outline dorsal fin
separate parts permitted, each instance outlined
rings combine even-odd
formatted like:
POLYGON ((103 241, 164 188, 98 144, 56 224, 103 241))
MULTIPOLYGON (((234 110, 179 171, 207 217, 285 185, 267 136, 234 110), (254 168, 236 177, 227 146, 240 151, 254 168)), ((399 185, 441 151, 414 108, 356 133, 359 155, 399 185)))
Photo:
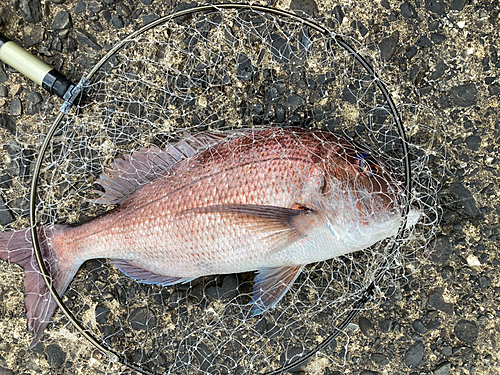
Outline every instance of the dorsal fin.
POLYGON ((225 133, 201 133, 194 135, 190 135, 184 132, 182 140, 175 144, 169 146, 163 150, 154 145, 148 148, 143 148, 130 154, 123 155, 123 158, 118 158, 111 164, 111 168, 106 168, 105 171, 96 182, 104 188, 105 192, 94 190, 101 197, 89 200, 95 203, 108 204, 120 204, 127 197, 135 191, 141 186, 151 181, 159 176, 168 174, 172 166, 182 160, 192 157, 198 153, 222 141, 229 136, 225 133))

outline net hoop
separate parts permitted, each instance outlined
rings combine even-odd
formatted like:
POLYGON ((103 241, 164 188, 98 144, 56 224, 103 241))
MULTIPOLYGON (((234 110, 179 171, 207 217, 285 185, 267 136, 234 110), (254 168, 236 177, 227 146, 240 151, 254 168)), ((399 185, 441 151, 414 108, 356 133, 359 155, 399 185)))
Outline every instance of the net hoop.
MULTIPOLYGON (((223 3, 214 5, 204 5, 182 10, 160 18, 144 26, 117 43, 93 68, 89 73, 80 80, 77 90, 85 90, 85 86, 89 83, 102 67, 114 54, 140 35, 158 26, 180 17, 206 12, 221 12, 225 10, 242 10, 257 11, 287 18, 307 26, 329 38, 338 46, 348 52, 364 68, 381 92, 388 105, 388 109, 394 120, 401 143, 403 158, 405 185, 405 203, 402 214, 403 218, 399 231, 395 239, 401 238, 406 224, 406 218, 409 211, 412 186, 410 155, 408 151, 408 142, 400 114, 388 90, 371 65, 348 43, 340 36, 331 30, 311 20, 286 11, 264 6, 241 3, 223 3)), ((44 156, 54 135, 77 95, 73 95, 63 105, 47 133, 36 160, 30 191, 29 215, 30 227, 35 255, 43 278, 51 294, 58 306, 75 328, 113 363, 120 363, 143 374, 151 374, 150 372, 129 361, 98 340, 94 335, 88 332, 67 307, 57 293, 53 285, 42 256, 37 230, 36 207, 38 182, 44 156)), ((305 362, 337 337, 360 311, 363 306, 370 300, 375 281, 383 277, 384 271, 381 271, 374 281, 366 289, 363 297, 358 300, 344 320, 336 327, 328 339, 314 350, 289 364, 267 373, 269 375, 280 374, 305 362)), ((395 240, 388 244, 394 246, 395 240)))

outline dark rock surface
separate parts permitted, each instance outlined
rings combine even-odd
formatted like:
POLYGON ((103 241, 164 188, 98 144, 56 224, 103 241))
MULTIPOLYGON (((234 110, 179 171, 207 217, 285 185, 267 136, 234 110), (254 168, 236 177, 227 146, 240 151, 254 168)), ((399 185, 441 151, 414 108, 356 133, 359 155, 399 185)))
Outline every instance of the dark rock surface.
POLYGON ((57 368, 62 367, 66 359, 66 354, 59 345, 55 344, 51 344, 46 348, 45 352, 47 360, 48 363, 51 368, 57 368))
POLYGON ((147 330, 155 327, 157 323, 157 319, 156 318, 149 309, 145 308, 138 308, 133 310, 130 315, 128 320, 133 330, 147 330))
POLYGON ((471 216, 474 217, 479 215, 479 211, 477 208, 475 200, 471 192, 462 184, 458 182, 453 182, 450 187, 450 191, 458 196, 458 200, 463 206, 466 213, 471 216))
POLYGON ((42 18, 42 13, 41 9, 42 5, 40 0, 20 0, 19 5, 20 10, 22 15, 27 22, 32 23, 36 23, 41 22, 42 18))
POLYGON ((38 25, 36 25, 30 26, 32 25, 24 27, 24 33, 23 31, 24 37, 24 46, 25 48, 30 47, 34 45, 40 44, 43 41, 45 33, 44 28, 38 25))
POLYGON ((39 113, 41 105, 43 99, 42 95, 38 92, 33 92, 28 95, 27 100, 28 102, 26 111, 28 115, 34 115, 38 113, 39 113))
POLYGON ((318 12, 318 7, 315 1, 313 0, 291 0, 290 5, 290 9, 303 12, 312 17, 313 17, 317 16, 318 12))
POLYGON ((453 249, 452 245, 448 236, 439 235, 435 240, 433 244, 434 250, 431 255, 431 259, 436 263, 442 264, 446 264, 448 261, 453 249))
POLYGON ((382 40, 379 45, 380 50, 382 58, 385 60, 390 60, 391 58, 394 54, 398 46, 399 40, 399 31, 395 30, 389 37, 382 39, 382 40))
POLYGON ((71 19, 70 14, 66 11, 59 11, 54 18, 52 25, 52 29, 57 30, 63 30, 68 28, 71 27, 71 19))
POLYGON ((388 319, 386 319, 380 322, 380 328, 383 333, 387 333, 391 332, 394 328, 394 322, 388 319))
POLYGON ((298 95, 294 94, 288 98, 288 107, 291 113, 292 112, 293 113, 294 112, 301 107, 304 103, 304 99, 298 95))
POLYGON ((423 323, 420 319, 418 319, 412 322, 412 326, 416 332, 420 333, 421 334, 425 334, 427 331, 427 329, 423 323))
POLYGON ((414 7, 408 2, 404 2, 400 7, 401 13, 403 17, 408 18, 417 18, 417 14, 414 7))
POLYGON ((430 11, 437 14, 438 15, 443 15, 445 11, 445 1, 443 0, 425 0, 425 7, 430 11))
POLYGON ((419 366, 423 358, 424 354, 424 346, 422 342, 418 342, 409 348, 404 357, 404 362, 407 366, 411 368, 415 368, 419 366))
POLYGON ((0 365, 0 375, 15 375, 15 372, 12 370, 8 368, 2 367, 0 365))
POLYGON ((467 137, 465 141, 468 148, 474 151, 478 151, 481 145, 481 137, 477 135, 473 135, 468 137, 467 137))
POLYGON ((451 363, 449 362, 443 362, 438 365, 437 365, 435 370, 434 371, 434 375, 446 375, 450 373, 451 365, 451 363))
POLYGON ((374 327, 370 320, 364 317, 360 317, 358 320, 358 324, 361 330, 366 337, 373 337, 377 334, 374 327))
POLYGON ((478 335, 478 325, 474 322, 462 319, 456 324, 454 328, 454 332, 458 339, 463 342, 467 344, 472 345, 476 342, 478 335))
POLYGON ((18 116, 22 114, 22 106, 20 98, 16 98, 11 101, 9 113, 12 116, 18 116))
POLYGON ((390 362, 389 358, 383 354, 377 353, 373 353, 371 356, 371 360, 376 364, 381 366, 385 366, 389 364, 390 362))
POLYGON ((5 225, 10 223, 14 221, 14 217, 12 213, 5 204, 3 197, 0 196, 0 223, 1 225, 5 225))
POLYGON ((453 304, 445 302, 443 295, 441 290, 433 290, 429 295, 429 303, 432 307, 445 313, 450 315, 453 314, 453 304))
POLYGON ((81 29, 77 29, 76 33, 77 39, 80 42, 85 44, 91 48, 95 50, 99 51, 103 48, 98 44, 96 37, 91 34, 83 29, 79 28, 81 29))
POLYGON ((477 98, 478 92, 476 86, 472 82, 468 84, 453 87, 450 91, 450 95, 453 102, 458 106, 464 107, 468 107, 477 104, 477 98))
POLYGON ((7 130, 12 134, 14 135, 16 131, 16 123, 14 119, 8 114, 3 112, 0 116, 0 127, 1 127, 7 130))

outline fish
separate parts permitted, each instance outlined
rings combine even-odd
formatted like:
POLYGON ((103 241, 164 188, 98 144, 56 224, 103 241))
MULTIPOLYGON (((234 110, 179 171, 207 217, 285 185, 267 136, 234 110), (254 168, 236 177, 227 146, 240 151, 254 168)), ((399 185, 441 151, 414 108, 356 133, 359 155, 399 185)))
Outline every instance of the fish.
MULTIPOLYGON (((202 276, 239 273, 255 271, 254 286, 250 315, 259 315, 278 304, 307 264, 326 260, 365 249, 386 238, 396 235, 403 222, 404 184, 381 158, 368 149, 329 131, 297 128, 240 129, 217 133, 184 134, 180 140, 162 149, 154 145, 119 157, 98 177, 95 204, 117 205, 116 207, 84 224, 73 226, 58 224, 37 227, 37 231, 44 263, 57 293, 62 296, 82 264, 91 259, 106 258, 123 273, 139 282, 167 286, 188 282, 202 276)), ((40 339, 57 306, 44 282, 33 252, 30 231, 26 229, 0 233, 0 258, 24 267, 25 304, 28 329, 34 331, 32 346, 40 339)), ((413 225, 418 221, 419 213, 411 209, 406 225, 413 225)))

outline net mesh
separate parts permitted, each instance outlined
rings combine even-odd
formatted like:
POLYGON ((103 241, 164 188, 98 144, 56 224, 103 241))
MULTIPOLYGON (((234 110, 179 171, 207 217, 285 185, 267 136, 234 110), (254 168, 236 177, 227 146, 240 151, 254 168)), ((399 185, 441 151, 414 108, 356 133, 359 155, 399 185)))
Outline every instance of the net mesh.
MULTIPOLYGON (((90 81, 85 96, 64 119, 45 156, 38 186, 37 218, 44 223, 82 224, 112 208, 90 202, 96 179, 115 158, 153 144, 163 148, 180 140, 185 132, 221 131, 255 127, 295 127, 324 129, 364 145, 380 154, 396 176, 403 180, 404 171, 401 145, 392 114, 376 83, 352 55, 338 46, 333 39, 297 21, 254 10, 221 10, 178 18, 156 27, 131 40, 111 57, 90 81)), ((398 239, 388 239, 363 251, 307 266, 280 303, 260 316, 252 317, 248 314, 253 285, 253 273, 201 277, 189 283, 167 287, 141 284, 126 276, 104 260, 91 260, 83 265, 65 294, 64 302, 80 322, 100 340, 131 362, 155 373, 253 374, 271 371, 312 350, 331 334, 372 282, 376 280, 374 299, 364 308, 372 308, 401 285, 408 273, 414 272, 428 253, 428 242, 435 232, 439 214, 436 198, 444 159, 440 132, 433 113, 419 105, 399 105, 409 139, 413 187, 412 207, 422 212, 418 224, 398 239)), ((41 119, 27 132, 7 140, 1 152, 3 212, 13 214, 17 219, 4 230, 27 227, 29 184, 35 157, 59 106, 57 99, 48 98, 43 104, 41 119)), ((377 51, 349 40, 363 57, 369 60, 394 95, 404 95, 404 89, 394 84, 386 65, 377 58, 377 51)), ((343 365, 348 339, 347 331, 316 358, 325 366, 343 365)), ((71 330, 63 316, 57 313, 42 340, 57 338, 57 332, 71 330)))

